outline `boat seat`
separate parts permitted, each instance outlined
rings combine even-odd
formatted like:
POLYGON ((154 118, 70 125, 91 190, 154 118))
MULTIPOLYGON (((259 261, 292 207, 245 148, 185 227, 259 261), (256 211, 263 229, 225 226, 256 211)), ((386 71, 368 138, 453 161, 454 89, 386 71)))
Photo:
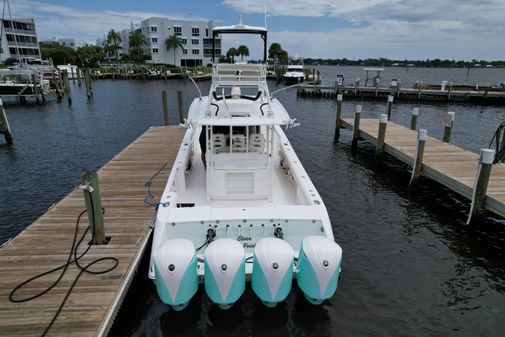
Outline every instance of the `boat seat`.
POLYGON ((264 152, 265 140, 263 134, 257 133, 251 133, 249 137, 249 151, 252 152, 264 152))
POLYGON ((233 134, 231 140, 232 152, 246 152, 247 148, 246 140, 246 136, 242 134, 233 134))
POLYGON ((225 148, 226 144, 226 137, 228 137, 224 134, 218 133, 217 134, 213 134, 212 137, 214 152, 217 153, 223 152, 225 148))

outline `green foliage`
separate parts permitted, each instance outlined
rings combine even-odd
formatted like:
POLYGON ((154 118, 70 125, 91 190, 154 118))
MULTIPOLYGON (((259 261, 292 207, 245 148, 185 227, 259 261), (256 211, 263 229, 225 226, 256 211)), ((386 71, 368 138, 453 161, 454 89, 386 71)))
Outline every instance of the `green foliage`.
POLYGON ((245 56, 249 56, 249 51, 248 47, 244 45, 240 45, 237 49, 237 54, 241 56, 241 61, 243 61, 243 57, 245 56))
POLYGON ((109 57, 111 54, 115 54, 116 60, 118 60, 118 49, 120 48, 120 44, 122 40, 120 34, 113 29, 112 29, 108 32, 107 37, 107 44, 104 49, 109 57))
POLYGON ((101 60, 102 62, 105 58, 105 53, 102 47, 96 46, 84 46, 77 49, 77 53, 79 62, 78 66, 89 67, 96 67, 101 60))
POLYGON ((145 56, 144 58, 142 47, 146 44, 146 40, 142 33, 141 29, 133 31, 130 35, 129 42, 129 49, 128 54, 123 55, 123 58, 127 58, 127 59, 132 61, 141 63, 145 61, 145 56))
POLYGON ((319 59, 308 58, 304 60, 304 65, 311 65, 315 64, 324 65, 339 65, 362 66, 394 66, 407 67, 412 66, 416 67, 451 68, 465 68, 478 66, 482 67, 489 65, 496 67, 505 67, 505 61, 496 61, 474 60, 470 61, 441 59, 411 60, 399 60, 383 58, 373 58, 350 60, 345 58, 341 59, 325 59, 317 58, 319 59))
POLYGON ((71 63, 75 64, 77 59, 77 55, 76 51, 69 47, 64 46, 54 43, 40 43, 41 54, 43 59, 47 59, 52 58, 54 65, 62 65, 66 64, 71 63))
POLYGON ((288 55, 287 51, 283 50, 280 44, 278 43, 272 43, 268 51, 268 56, 269 58, 274 60, 275 62, 276 60, 287 61, 288 59, 288 55))

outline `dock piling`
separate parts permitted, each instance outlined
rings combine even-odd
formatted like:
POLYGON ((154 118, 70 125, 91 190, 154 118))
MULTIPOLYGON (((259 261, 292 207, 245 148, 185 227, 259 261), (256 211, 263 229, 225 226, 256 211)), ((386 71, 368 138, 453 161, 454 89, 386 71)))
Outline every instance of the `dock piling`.
POLYGON ((90 71, 90 69, 86 69, 84 72, 84 77, 86 89, 88 99, 89 99, 93 96, 92 81, 90 71))
POLYGON ((63 78, 63 87, 65 95, 67 96, 68 104, 70 107, 72 104, 72 99, 69 81, 68 75, 68 71, 67 70, 63 70, 61 74, 63 78))
POLYGON ((419 112, 419 109, 417 108, 413 108, 412 112, 411 121, 410 129, 415 131, 417 127, 417 120, 419 112))
POLYGON ((74 72, 74 68, 72 67, 70 67, 72 80, 72 82, 75 86, 75 77, 76 77, 74 72))
POLYGON ((78 86, 81 86, 81 72, 80 68, 76 68, 76 72, 77 82, 78 86))
POLYGON ((83 183, 79 188, 83 190, 89 223, 92 230, 92 244, 106 244, 107 242, 105 235, 102 207, 101 204, 100 190, 98 180, 98 175, 94 172, 86 172, 83 177, 83 183))
POLYGON ((414 162, 412 166, 412 173, 411 178, 409 183, 409 187, 416 184, 422 171, 423 159, 425 145, 427 134, 427 130, 422 129, 418 131, 417 143, 416 148, 416 155, 414 159, 414 162))
POLYGON ((178 105, 179 120, 179 124, 184 124, 184 111, 183 95, 182 91, 177 91, 178 105))
POLYGON ((387 119, 390 120, 391 120, 391 116, 392 106, 394 98, 394 96, 392 95, 388 95, 387 106, 387 119))
POLYGON ((168 126, 169 124, 168 104, 167 98, 167 94, 165 90, 164 89, 161 93, 162 104, 163 110, 163 114, 164 126, 168 126))
POLYGON ((385 114, 381 114, 380 116, 377 141, 376 150, 376 154, 375 152, 377 158, 383 157, 384 153, 384 149, 386 130, 388 120, 388 116, 385 114))
POLYGON ((447 143, 451 142, 450 141, 452 130, 453 125, 455 117, 455 112, 449 111, 444 118, 443 122, 444 124, 444 128, 443 141, 447 143))
POLYGON ((479 216, 485 208, 486 194, 492 167, 495 155, 495 150, 489 149, 481 149, 478 167, 472 195, 472 200, 469 215, 466 223, 467 225, 471 224, 472 220, 479 216))
POLYGON ((357 142, 359 137, 359 131, 360 117, 362 109, 361 105, 356 105, 355 110, 354 117, 353 132, 351 148, 353 150, 355 150, 357 146, 357 142))
POLYGON ((0 133, 3 133, 7 144, 11 145, 13 142, 12 134, 10 128, 2 101, 0 97, 0 133))
POLYGON ((340 136, 341 122, 341 112, 343 95, 341 94, 337 94, 336 111, 336 119, 335 128, 334 139, 337 140, 338 140, 340 136))

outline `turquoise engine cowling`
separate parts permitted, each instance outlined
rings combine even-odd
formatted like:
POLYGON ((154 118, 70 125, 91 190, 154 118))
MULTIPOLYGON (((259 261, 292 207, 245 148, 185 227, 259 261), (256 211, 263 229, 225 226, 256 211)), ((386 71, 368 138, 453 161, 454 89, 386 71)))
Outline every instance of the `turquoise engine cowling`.
POLYGON ((299 287, 303 292, 308 301, 314 304, 319 304, 333 296, 337 288, 338 281, 342 256, 342 250, 340 246, 332 240, 323 236, 308 236, 303 239, 299 255, 299 265, 297 277, 297 282, 299 287))
POLYGON ((219 239, 210 243, 205 251, 205 260, 204 265, 205 278, 204 282, 206 293, 213 302, 217 304, 223 309, 229 309, 240 297, 245 289, 245 252, 243 246, 235 240, 231 239, 219 239))
POLYGON ((286 241, 276 238, 263 238, 257 242, 254 251, 253 269, 251 281, 252 289, 265 305, 269 307, 273 307, 287 297, 291 289, 293 273, 293 260, 294 252, 292 248, 286 241))
POLYGON ((170 305, 174 310, 178 311, 183 309, 188 305, 198 288, 197 262, 194 245, 190 240, 184 239, 173 239, 165 242, 154 254, 155 282, 158 294, 162 301, 166 304, 170 305))

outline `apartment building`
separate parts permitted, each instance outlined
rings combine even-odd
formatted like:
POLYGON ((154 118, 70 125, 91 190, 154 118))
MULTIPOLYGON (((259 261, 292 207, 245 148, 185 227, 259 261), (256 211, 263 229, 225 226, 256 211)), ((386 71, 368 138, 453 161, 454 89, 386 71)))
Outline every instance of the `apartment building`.
POLYGON ((4 61, 9 58, 17 58, 25 61, 36 60, 41 60, 41 54, 34 20, 31 18, 18 18, 13 20, 8 19, 0 20, 3 26, 1 40, 0 61, 4 61))
MULTIPOLYGON (((211 63, 212 57, 212 30, 215 25, 215 21, 200 21, 176 20, 160 17, 151 17, 141 22, 141 28, 146 41, 144 48, 144 54, 151 56, 150 63, 174 64, 178 66, 199 66, 211 63), (183 48, 176 48, 174 60, 174 49, 167 50, 165 40, 174 35, 178 36, 182 42, 183 48)), ((217 57, 221 56, 221 40, 217 38, 215 48, 217 57)))

